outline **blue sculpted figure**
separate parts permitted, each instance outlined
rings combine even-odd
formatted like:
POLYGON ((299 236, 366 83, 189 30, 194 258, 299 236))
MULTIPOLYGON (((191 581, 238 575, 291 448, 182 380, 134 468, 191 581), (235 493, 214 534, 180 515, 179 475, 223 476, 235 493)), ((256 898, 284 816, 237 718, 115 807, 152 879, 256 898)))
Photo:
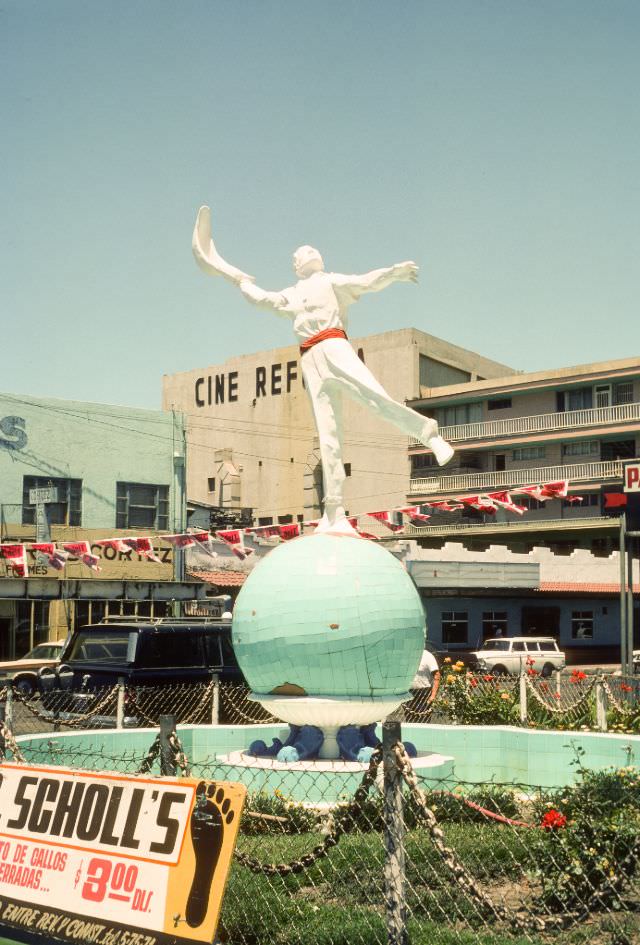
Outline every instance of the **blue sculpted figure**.
POLYGON ((283 742, 277 737, 272 740, 272 744, 268 748, 264 740, 255 740, 249 747, 247 753, 256 757, 271 757, 283 762, 293 762, 312 759, 316 758, 324 739, 321 729, 311 725, 301 726, 290 725, 288 738, 283 742))

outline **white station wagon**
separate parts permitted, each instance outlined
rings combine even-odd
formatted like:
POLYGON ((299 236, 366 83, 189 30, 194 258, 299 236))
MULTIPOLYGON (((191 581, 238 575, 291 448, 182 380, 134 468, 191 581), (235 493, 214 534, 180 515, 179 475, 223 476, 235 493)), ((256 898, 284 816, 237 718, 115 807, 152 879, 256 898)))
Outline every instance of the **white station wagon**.
POLYGON ((511 637, 487 639, 479 650, 470 655, 477 671, 491 673, 497 675, 516 674, 531 668, 547 678, 554 671, 564 669, 566 662, 564 653, 559 650, 556 640, 551 637, 511 637))

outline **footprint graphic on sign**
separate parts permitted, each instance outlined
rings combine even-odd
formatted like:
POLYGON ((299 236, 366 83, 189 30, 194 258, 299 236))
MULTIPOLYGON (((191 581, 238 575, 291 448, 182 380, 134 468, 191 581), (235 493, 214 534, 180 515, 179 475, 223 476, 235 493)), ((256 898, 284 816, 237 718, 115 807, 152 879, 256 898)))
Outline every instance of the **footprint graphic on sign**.
POLYGON ((200 782, 196 789, 196 800, 190 823, 191 835, 195 857, 195 868, 193 881, 186 905, 185 916, 188 926, 195 927, 200 926, 205 919, 208 907, 210 888, 222 848, 225 827, 232 822, 234 816, 229 799, 225 797, 224 788, 216 788, 215 783, 200 782))

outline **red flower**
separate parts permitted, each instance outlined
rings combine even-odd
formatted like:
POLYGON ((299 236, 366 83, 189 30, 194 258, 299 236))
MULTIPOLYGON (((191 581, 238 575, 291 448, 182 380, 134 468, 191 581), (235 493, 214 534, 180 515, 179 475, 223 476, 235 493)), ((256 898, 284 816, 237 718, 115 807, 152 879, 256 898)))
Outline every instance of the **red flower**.
POLYGON ((485 682, 489 682, 493 681, 494 677, 490 675, 485 675, 482 677, 485 682))
POLYGON ((533 677, 538 676, 539 672, 535 669, 529 668, 527 671, 527 675, 533 677))
POLYGON ((526 660, 526 664, 529 666, 533 666, 535 662, 536 661, 529 656, 528 656, 526 660))
POLYGON ((541 822, 541 828, 549 830, 556 830, 566 827, 567 819, 562 813, 552 808, 543 815, 541 822))
POLYGON ((620 689, 625 692, 631 692, 633 691, 633 687, 623 683, 620 684, 620 689))
POLYGON ((473 688, 477 687, 478 683, 478 680, 474 678, 471 678, 470 681, 470 686, 473 688))
POLYGON ((556 692, 554 694, 554 698, 560 701, 561 697, 560 693, 556 692))

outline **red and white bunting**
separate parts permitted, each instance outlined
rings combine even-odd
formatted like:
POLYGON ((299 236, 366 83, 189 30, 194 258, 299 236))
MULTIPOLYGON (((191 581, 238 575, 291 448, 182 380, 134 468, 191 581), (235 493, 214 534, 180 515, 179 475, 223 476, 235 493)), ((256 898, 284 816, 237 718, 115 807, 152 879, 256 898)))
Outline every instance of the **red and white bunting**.
POLYGON ((92 570, 99 572, 101 569, 99 565, 100 558, 93 554, 88 541, 80 541, 76 542, 62 542, 62 549, 71 556, 76 558, 92 570))
POLYGON ((32 551, 38 552, 46 557, 48 565, 57 570, 63 570, 69 557, 68 552, 58 549, 54 543, 35 543, 30 546, 32 551))
POLYGON ((141 556, 149 560, 157 563, 161 563, 160 559, 155 555, 152 540, 146 537, 128 537, 123 539, 123 544, 141 556))
POLYGON ((394 532, 403 531, 404 526, 396 523, 391 520, 392 512, 390 511, 376 511, 374 512, 367 512, 366 515, 370 516, 386 526, 390 530, 394 532))
POLYGON ((28 566, 25 544, 4 544, 0 546, 0 556, 4 558, 17 576, 20 577, 29 577, 28 566))
POLYGON ((98 546, 112 549, 117 552, 122 553, 128 553, 131 549, 126 545, 122 539, 116 538, 109 538, 105 539, 98 539, 92 543, 98 546))
POLYGON ((300 536, 300 526, 296 523, 287 524, 278 526, 279 537, 284 541, 287 541, 300 536))
POLYGON ((514 502, 510 493, 506 491, 497 491, 499 492, 488 493, 486 497, 493 501, 495 505, 509 511, 522 516, 526 510, 525 506, 518 505, 514 502))
MULTIPOLYGON (((523 515, 527 508, 514 502, 513 496, 520 494, 530 495, 542 502, 562 498, 571 504, 583 502, 583 496, 568 495, 568 479, 548 483, 473 495, 457 496, 451 499, 426 502, 419 505, 363 513, 347 518, 360 537, 370 540, 380 540, 378 536, 358 528, 358 521, 365 516, 373 518, 395 533, 404 533, 404 526, 393 521, 393 513, 403 515, 414 526, 423 526, 432 516, 423 512, 424 508, 441 512, 459 511, 467 506, 492 516, 501 508, 519 515, 523 515)), ((248 535, 257 540, 271 538, 287 541, 299 537, 305 529, 316 529, 319 519, 281 525, 271 525, 216 531, 214 536, 207 531, 201 530, 177 534, 136 537, 93 539, 94 545, 126 553, 133 551, 149 560, 160 563, 160 559, 155 555, 153 542, 165 542, 177 548, 201 547, 213 557, 218 557, 212 545, 215 539, 223 542, 235 556, 243 560, 255 552, 244 544, 244 536, 248 535)), ((62 571, 70 557, 77 558, 94 571, 100 571, 98 556, 92 553, 89 541, 72 542, 8 543, 0 544, 0 558, 4 559, 16 576, 28 577, 27 549, 44 555, 51 567, 62 571)))
POLYGON ((403 507, 395 510, 408 518, 411 524, 419 526, 426 523, 432 517, 421 512, 421 506, 414 506, 410 507, 403 507))
POLYGON ((241 560, 243 560, 248 556, 253 553, 253 549, 247 548, 244 544, 244 536, 242 530, 222 530, 215 533, 218 538, 228 545, 233 554, 241 560))

